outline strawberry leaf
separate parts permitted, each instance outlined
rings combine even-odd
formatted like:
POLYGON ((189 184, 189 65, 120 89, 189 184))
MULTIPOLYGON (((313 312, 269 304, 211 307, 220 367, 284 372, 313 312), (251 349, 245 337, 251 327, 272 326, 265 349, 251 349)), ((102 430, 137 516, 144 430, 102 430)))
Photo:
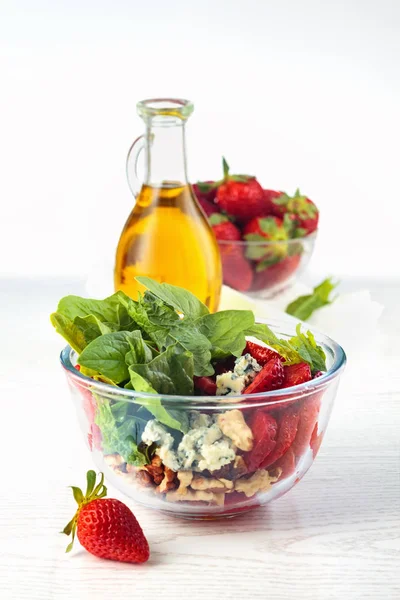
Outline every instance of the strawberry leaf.
POLYGON ((214 213, 209 217, 209 221, 212 226, 218 225, 225 222, 229 222, 229 218, 227 216, 220 213, 214 213))
POLYGON ((256 267, 256 272, 260 272, 263 271, 273 265, 278 263, 282 260, 282 256, 278 255, 276 255, 265 259, 259 262, 256 267))
POLYGON ((229 166, 225 158, 226 157, 222 157, 222 163, 223 169, 224 179, 227 180, 229 176, 229 166))

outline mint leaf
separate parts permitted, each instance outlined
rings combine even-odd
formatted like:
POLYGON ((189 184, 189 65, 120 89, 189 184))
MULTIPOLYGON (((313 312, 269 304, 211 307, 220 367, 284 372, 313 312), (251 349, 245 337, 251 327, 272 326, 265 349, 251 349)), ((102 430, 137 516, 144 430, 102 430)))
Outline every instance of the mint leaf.
POLYGON ((150 390, 138 389, 138 382, 141 388, 143 383, 137 381, 132 373, 136 373, 159 394, 178 395, 193 395, 194 389, 193 382, 194 366, 192 353, 185 350, 178 343, 169 347, 162 353, 148 363, 131 365, 129 370, 133 387, 138 391, 148 391, 150 390))
POLYGON ((286 309, 287 313, 301 320, 307 320, 312 315, 314 311, 333 302, 334 299, 329 298, 332 291, 337 287, 338 283, 333 283, 331 278, 327 278, 320 284, 314 288, 312 294, 300 296, 289 304, 286 309))
POLYGON ((78 363, 82 366, 95 372, 118 384, 130 378, 126 357, 128 353, 128 361, 133 360, 136 362, 150 357, 151 351, 145 347, 140 331, 132 332, 117 332, 105 334, 95 339, 83 350, 79 356, 78 363))
POLYGON ((227 310, 216 313, 207 315, 196 321, 199 329, 209 341, 212 345, 211 354, 213 359, 221 359, 232 355, 240 357, 246 344, 245 331, 254 325, 254 315, 252 311, 238 310, 227 310))
POLYGON ((184 315, 185 317, 189 317, 195 319, 209 313, 209 309, 194 295, 190 292, 180 287, 164 283, 159 283, 148 277, 144 277, 140 276, 135 279, 145 286, 157 297, 165 303, 184 315))
POLYGON ((301 324, 299 323, 296 327, 296 331, 297 335, 289 339, 289 344, 294 348, 295 348, 304 361, 309 364, 313 372, 318 370, 325 371, 326 369, 326 365, 325 361, 326 357, 322 348, 318 346, 312 333, 308 330, 305 334, 301 332, 301 324))

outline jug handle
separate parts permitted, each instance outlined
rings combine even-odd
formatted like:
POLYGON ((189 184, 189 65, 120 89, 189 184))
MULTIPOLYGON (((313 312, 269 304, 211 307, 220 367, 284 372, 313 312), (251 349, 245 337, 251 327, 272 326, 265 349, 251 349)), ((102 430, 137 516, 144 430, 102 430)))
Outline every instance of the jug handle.
POLYGON ((126 161, 126 173, 129 187, 131 191, 136 198, 139 193, 142 184, 138 176, 137 169, 138 161, 140 154, 145 147, 145 135, 141 135, 134 141, 129 150, 126 161))

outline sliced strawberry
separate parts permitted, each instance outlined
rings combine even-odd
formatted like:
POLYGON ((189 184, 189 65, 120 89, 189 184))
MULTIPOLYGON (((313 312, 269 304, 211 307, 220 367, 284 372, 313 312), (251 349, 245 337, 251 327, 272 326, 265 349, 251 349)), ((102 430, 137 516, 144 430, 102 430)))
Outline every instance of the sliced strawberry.
POLYGON ((283 361, 284 360, 278 353, 271 349, 259 345, 251 341, 247 341, 246 346, 243 352, 243 355, 248 353, 263 367, 270 359, 278 357, 283 361))
POLYGON ((308 381, 312 379, 310 367, 307 363, 299 363, 290 365, 284 367, 284 382, 282 386, 284 388, 291 387, 308 381))
POLYGON ((277 356, 268 361, 247 388, 242 392, 245 394, 260 393, 275 389, 280 388, 284 380, 284 369, 280 358, 277 356))
POLYGON ((318 422, 317 422, 314 427, 311 437, 310 442, 310 447, 312 449, 314 460, 319 450, 323 437, 323 432, 318 433, 318 422))
POLYGON ((321 394, 319 393, 305 399, 299 411, 299 422, 296 436, 292 444, 292 448, 297 458, 301 457, 310 445, 311 438, 318 419, 321 401, 321 394))
POLYGON ((280 478, 281 479, 285 478, 293 474, 296 468, 295 455, 292 449, 293 448, 289 448, 285 454, 271 466, 268 470, 271 471, 278 468, 282 470, 280 478))
POLYGON ((250 422, 250 426, 253 433, 253 448, 251 451, 244 454, 244 459, 249 472, 253 472, 258 469, 261 464, 273 450, 276 444, 275 440, 278 426, 275 418, 271 415, 266 413, 261 410, 256 410, 250 422))
POLYGON ((274 463, 285 454, 290 447, 294 440, 297 432, 299 420, 299 413, 294 409, 288 409, 281 417, 278 427, 278 433, 276 441, 276 445, 274 449, 261 465, 261 468, 265 468, 274 463))
POLYGON ((196 391, 197 391, 205 395, 216 396, 217 387, 215 381, 210 377, 204 376, 200 377, 194 376, 194 384, 196 391))
POLYGON ((244 255, 242 247, 222 240, 219 245, 223 270, 223 279, 225 284, 239 291, 243 292, 248 291, 251 286, 253 277, 253 271, 251 265, 244 255))
MULTIPOLYGON (((278 284, 286 282, 296 271, 299 265, 301 257, 298 253, 291 256, 287 256, 281 260, 261 270, 256 270, 251 288, 249 291, 259 291, 268 289, 278 284)), ((257 269, 259 268, 262 263, 258 264, 257 269)))

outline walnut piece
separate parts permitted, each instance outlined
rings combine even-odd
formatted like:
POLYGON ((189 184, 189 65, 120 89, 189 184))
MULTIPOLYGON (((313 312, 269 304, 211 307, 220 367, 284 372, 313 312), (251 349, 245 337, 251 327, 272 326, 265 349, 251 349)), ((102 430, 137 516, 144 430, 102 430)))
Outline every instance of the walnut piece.
POLYGON ((253 447, 253 435, 252 431, 245 421, 242 411, 235 409, 234 410, 228 411, 219 415, 217 419, 217 423, 224 435, 231 439, 238 448, 244 451, 250 451, 253 447))
POLYGON ((180 494, 178 490, 166 493, 166 500, 170 502, 204 502, 221 506, 225 505, 224 504, 224 493, 215 493, 206 491, 186 489, 186 491, 184 494, 180 494))
POLYGON ((155 455, 149 465, 145 465, 145 468, 152 478, 154 483, 158 486, 164 478, 164 467, 161 460, 159 456, 155 455))
POLYGON ((199 475, 196 475, 191 482, 190 487, 194 490, 207 491, 217 493, 224 493, 229 490, 233 490, 233 482, 226 479, 210 479, 203 477, 199 475))
POLYGON ((244 493, 246 497, 250 497, 259 492, 263 492, 268 490, 271 486, 271 484, 275 482, 279 479, 280 473, 276 476, 270 476, 267 470, 258 470, 252 475, 248 478, 243 478, 236 480, 234 489, 235 491, 244 493))
POLYGON ((231 472, 231 479, 234 480, 238 479, 247 473, 247 467, 245 462, 242 456, 239 455, 235 457, 232 467, 231 472))
POLYGON ((164 469, 164 477, 160 484, 155 490, 159 493, 164 493, 176 489, 177 485, 176 480, 176 473, 166 466, 164 469))
POLYGON ((193 477, 193 472, 191 471, 180 471, 177 473, 177 477, 179 481, 179 486, 177 490, 177 493, 181 495, 185 494, 187 489, 190 485, 192 481, 193 477))

